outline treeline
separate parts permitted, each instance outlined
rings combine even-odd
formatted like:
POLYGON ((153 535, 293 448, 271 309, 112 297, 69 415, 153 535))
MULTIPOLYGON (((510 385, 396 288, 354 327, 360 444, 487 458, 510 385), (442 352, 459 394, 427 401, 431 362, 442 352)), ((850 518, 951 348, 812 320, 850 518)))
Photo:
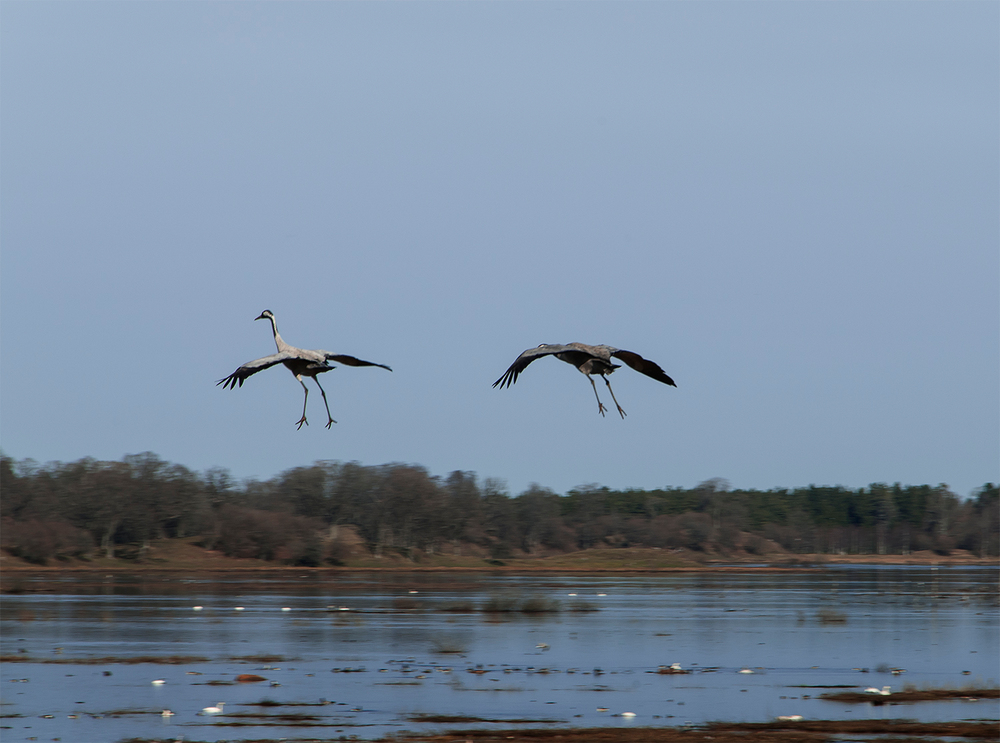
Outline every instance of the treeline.
POLYGON ((488 555, 494 559, 603 546, 645 546, 711 552, 765 554, 778 548, 797 553, 897 554, 930 549, 944 555, 958 548, 980 555, 1000 555, 1000 490, 989 482, 968 499, 961 499, 944 486, 874 484, 866 488, 819 487, 761 490, 731 489, 724 480, 711 479, 691 489, 613 490, 598 486, 579 487, 561 495, 536 484, 512 498, 503 482, 460 471, 438 478, 420 466, 400 464, 374 466, 326 461, 291 469, 268 481, 235 481, 223 468, 197 473, 144 452, 115 461, 84 460, 46 464, 0 456, 0 506, 2 549, 33 562, 96 556, 140 557, 154 539, 198 536, 202 545, 234 557, 251 557, 297 565, 341 564, 352 546, 347 536, 356 534, 373 556, 402 555, 415 560, 440 552, 488 555))

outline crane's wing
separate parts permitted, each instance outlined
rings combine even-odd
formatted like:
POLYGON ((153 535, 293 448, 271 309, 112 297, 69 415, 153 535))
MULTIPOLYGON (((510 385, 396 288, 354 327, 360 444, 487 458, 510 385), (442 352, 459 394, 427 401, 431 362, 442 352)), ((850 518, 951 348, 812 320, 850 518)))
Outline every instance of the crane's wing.
POLYGON ((544 356, 551 355, 565 351, 576 351, 577 349, 564 345, 552 345, 544 344, 537 347, 524 351, 497 381, 493 384, 494 388, 498 387, 503 388, 508 387, 516 381, 520 373, 533 361, 544 356))
POLYGON ((248 362, 240 367, 229 376, 217 382, 217 385, 221 385, 225 388, 234 389, 237 385, 241 386, 248 377, 258 372, 280 363, 287 359, 298 358, 297 354, 288 351, 275 354, 252 361, 248 362))
POLYGON ((386 369, 392 371, 390 367, 386 365, 362 360, 352 356, 340 354, 336 354, 326 351, 318 351, 329 361, 335 361, 348 366, 374 366, 386 369))
POLYGON ((619 358, 632 368, 662 383, 672 386, 677 386, 675 383, 655 362, 645 359, 638 354, 633 352, 621 350, 615 350, 612 354, 612 356, 619 358))

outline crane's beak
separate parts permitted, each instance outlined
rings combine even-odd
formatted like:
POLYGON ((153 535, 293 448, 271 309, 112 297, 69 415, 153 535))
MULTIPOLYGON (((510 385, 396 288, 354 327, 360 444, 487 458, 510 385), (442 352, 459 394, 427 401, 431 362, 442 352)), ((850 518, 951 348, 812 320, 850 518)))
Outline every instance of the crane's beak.
POLYGON ((261 314, 261 315, 255 318, 255 321, 266 318, 264 314, 261 314))

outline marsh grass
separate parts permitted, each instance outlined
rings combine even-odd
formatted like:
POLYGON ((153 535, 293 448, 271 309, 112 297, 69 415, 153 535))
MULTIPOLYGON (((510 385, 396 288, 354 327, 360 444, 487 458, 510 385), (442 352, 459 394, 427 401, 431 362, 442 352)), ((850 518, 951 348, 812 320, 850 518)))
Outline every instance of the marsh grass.
POLYGON ((444 612, 453 613, 472 613, 476 612, 477 608, 474 602, 470 600, 458 600, 444 605, 440 610, 444 612))
POLYGON ((269 663, 287 662, 292 659, 280 655, 260 653, 242 656, 230 656, 227 660, 252 663, 269 663))
POLYGON ((311 702, 281 702, 269 699, 264 699, 258 702, 243 703, 242 706, 253 706, 269 708, 282 707, 301 707, 324 706, 329 706, 333 703, 327 701, 311 702))
POLYGON ((817 611, 816 616, 817 621, 821 624, 845 624, 848 620, 847 615, 841 612, 832 609, 824 608, 817 611))
MULTIPOLYGON (((438 732, 392 734, 376 739, 377 743, 440 743, 456 741, 531 743, 557 739, 561 743, 761 743, 777 741, 787 743, 824 743, 828 741, 848 739, 857 743, 885 743, 891 740, 903 740, 913 743, 963 739, 981 741, 996 740, 996 724, 992 722, 969 721, 924 723, 905 720, 881 720, 806 720, 794 722, 738 723, 710 723, 695 726, 690 724, 676 727, 632 727, 507 729, 449 729, 445 735, 438 732)), ((159 743, 163 738, 129 738, 119 743, 159 743)), ((278 739, 256 738, 254 743, 278 743, 278 739)), ((357 727, 345 722, 335 727, 357 727)))
POLYGON ((913 685, 907 684, 902 691, 894 692, 887 696, 876 695, 862 692, 842 692, 821 694, 820 698, 826 700, 847 703, 869 703, 877 706, 889 703, 893 704, 962 699, 1000 699, 1000 689, 994 686, 986 688, 975 688, 971 685, 960 688, 935 688, 927 687, 919 689, 913 685))
POLYGON ((468 643, 460 638, 451 636, 440 636, 432 640, 433 652, 440 654, 464 654, 468 652, 469 648, 468 643))
POLYGON ((519 613, 531 615, 536 615, 552 613, 558 613, 562 608, 559 600, 536 596, 523 597, 510 595, 491 596, 481 607, 482 613, 495 614, 510 614, 519 613))
POLYGON ((523 601, 520 607, 521 613, 528 614, 535 614, 558 613, 561 609, 561 605, 558 600, 541 597, 530 597, 523 601))
POLYGON ((318 716, 301 713, 284 713, 272 714, 256 712, 243 712, 239 713, 225 714, 226 719, 248 719, 270 721, 299 722, 314 722, 320 720, 318 716))
POLYGON ((405 718, 410 722, 421 723, 453 724, 460 723, 493 723, 516 724, 537 724, 542 723, 553 724, 563 722, 564 720, 527 718, 485 718, 469 715, 453 715, 418 713, 405 718))
POLYGON ((392 602, 392 610, 398 612, 414 612, 422 610, 424 606, 422 603, 415 599, 407 596, 405 597, 399 596, 401 597, 395 597, 392 602))
POLYGON ((0 655, 0 663, 27 663, 77 665, 143 664, 157 664, 178 665, 210 662, 209 658, 202 656, 187 656, 183 655, 161 656, 113 656, 78 658, 65 657, 51 658, 38 658, 24 654, 0 655))
POLYGON ((976 678, 957 687, 944 687, 927 682, 919 686, 913 683, 904 683, 901 693, 933 693, 940 692, 965 695, 977 694, 984 698, 1000 698, 1000 688, 991 680, 985 683, 981 678, 976 678))
MULTIPOLYGON (((210 658, 204 656, 184 655, 156 656, 151 655, 131 656, 111 656, 74 658, 65 656, 44 658, 33 657, 25 653, 0 655, 0 663, 24 663, 78 665, 147 664, 181 665, 212 662, 210 658)), ((258 654, 242 656, 231 656, 226 659, 234 662, 256 663, 268 663, 285 662, 289 660, 283 656, 270 654, 258 654)))
POLYGON ((517 611, 518 602, 516 598, 509 596, 492 596, 481 606, 481 611, 485 613, 513 613, 517 611))

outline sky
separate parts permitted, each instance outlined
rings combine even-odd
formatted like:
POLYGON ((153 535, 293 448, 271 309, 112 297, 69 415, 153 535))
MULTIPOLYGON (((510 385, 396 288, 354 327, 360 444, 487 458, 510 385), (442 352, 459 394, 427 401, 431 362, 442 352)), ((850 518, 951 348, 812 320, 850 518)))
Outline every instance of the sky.
POLYGON ((9 457, 40 461, 111 460, 146 451, 199 472, 221 466, 238 478, 267 478, 321 460, 419 464, 438 476, 458 469, 505 480, 512 495, 535 483, 560 493, 588 483, 617 488, 690 487, 717 476, 740 488, 945 483, 964 497, 1000 472, 1000 4, 977 2, 115 2, 0 2, 0 449, 9 457), (553 357, 537 360, 509 390, 490 387, 524 349, 568 341, 611 345, 655 360, 678 383, 675 390, 624 367, 610 378, 627 418, 600 415, 587 378, 553 357), (319 377, 338 423, 327 431, 321 397, 310 379, 309 426, 296 430, 304 393, 290 372, 275 366, 230 392, 215 384, 243 363, 275 352, 263 309, 273 310, 285 341, 387 364, 393 369, 339 367, 319 377))

